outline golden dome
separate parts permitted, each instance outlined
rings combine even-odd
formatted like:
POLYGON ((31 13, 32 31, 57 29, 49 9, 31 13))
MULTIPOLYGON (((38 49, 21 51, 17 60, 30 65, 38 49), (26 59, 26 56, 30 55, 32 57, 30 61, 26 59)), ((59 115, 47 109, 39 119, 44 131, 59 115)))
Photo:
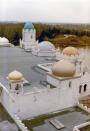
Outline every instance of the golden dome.
POLYGON ((67 47, 63 49, 62 54, 65 54, 70 56, 72 55, 76 56, 74 55, 79 55, 79 54, 78 50, 74 47, 67 47))
POLYGON ((54 64, 52 68, 52 74, 56 76, 63 77, 69 77, 74 76, 76 70, 73 64, 72 64, 67 60, 64 59, 54 64))
POLYGON ((16 71, 11 72, 8 76, 9 80, 22 80, 23 77, 21 73, 15 70, 16 71))

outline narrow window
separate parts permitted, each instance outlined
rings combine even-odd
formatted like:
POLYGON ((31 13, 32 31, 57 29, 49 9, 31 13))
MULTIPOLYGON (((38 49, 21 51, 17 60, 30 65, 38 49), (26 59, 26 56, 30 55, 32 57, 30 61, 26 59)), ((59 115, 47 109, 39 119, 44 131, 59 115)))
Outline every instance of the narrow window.
POLYGON ((33 35, 31 35, 31 40, 33 37, 33 35))
POLYGON ((21 87, 18 83, 15 88, 15 90, 20 90, 21 87))
POLYGON ((79 88, 79 93, 81 93, 82 89, 82 85, 80 85, 79 88))
POLYGON ((9 83, 9 87, 11 87, 11 83, 9 83))
POLYGON ((85 84, 84 87, 84 92, 86 92, 87 88, 87 84, 85 84))
POLYGON ((71 82, 69 82, 69 88, 71 88, 71 82))

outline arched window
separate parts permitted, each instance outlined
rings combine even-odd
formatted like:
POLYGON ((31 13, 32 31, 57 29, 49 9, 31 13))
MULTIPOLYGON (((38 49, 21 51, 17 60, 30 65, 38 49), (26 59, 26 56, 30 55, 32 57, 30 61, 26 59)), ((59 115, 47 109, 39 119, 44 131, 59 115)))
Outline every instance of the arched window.
POLYGON ((79 93, 81 93, 82 89, 82 85, 80 85, 79 88, 79 93))
POLYGON ((9 83, 9 87, 11 87, 11 83, 9 83))
POLYGON ((21 89, 21 85, 19 84, 17 84, 15 88, 15 90, 20 90, 21 89))
POLYGON ((33 35, 31 35, 31 40, 33 37, 33 35))
POLYGON ((9 86, 11 90, 11 83, 9 83, 9 86))
POLYGON ((69 88, 71 88, 71 82, 69 82, 69 88))
POLYGON ((87 84, 85 84, 84 87, 84 92, 86 92, 87 88, 87 84))
POLYGON ((22 48, 24 49, 24 44, 22 44, 22 48))
POLYGON ((77 63, 75 60, 75 68, 77 63))

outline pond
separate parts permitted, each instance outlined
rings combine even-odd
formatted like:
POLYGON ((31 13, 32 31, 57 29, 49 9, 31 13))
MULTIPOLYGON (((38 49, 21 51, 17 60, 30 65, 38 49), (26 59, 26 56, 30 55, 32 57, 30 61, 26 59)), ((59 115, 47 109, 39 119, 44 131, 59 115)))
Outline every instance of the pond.
POLYGON ((90 69, 90 47, 80 47, 79 49, 79 53, 80 52, 85 54, 85 58, 84 63, 85 66, 88 65, 90 69))

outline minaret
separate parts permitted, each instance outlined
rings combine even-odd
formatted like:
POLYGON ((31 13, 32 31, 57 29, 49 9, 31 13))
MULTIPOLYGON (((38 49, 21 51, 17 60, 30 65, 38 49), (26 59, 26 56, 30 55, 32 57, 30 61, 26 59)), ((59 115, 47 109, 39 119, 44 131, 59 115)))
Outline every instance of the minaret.
POLYGON ((63 49, 61 53, 57 53, 56 55, 56 59, 59 60, 65 59, 72 63, 76 68, 76 74, 78 74, 83 73, 84 61, 84 54, 79 53, 79 51, 74 47, 67 47, 63 49))
POLYGON ((22 40, 20 40, 20 47, 25 49, 27 51, 28 50, 32 50, 32 48, 36 47, 38 43, 38 41, 36 41, 36 31, 33 24, 29 21, 25 24, 25 25, 22 31, 22 40))
POLYGON ((7 78, 8 80, 9 93, 10 92, 18 94, 21 93, 19 92, 23 93, 23 83, 24 79, 21 73, 15 70, 16 71, 11 72, 8 76, 7 78))

